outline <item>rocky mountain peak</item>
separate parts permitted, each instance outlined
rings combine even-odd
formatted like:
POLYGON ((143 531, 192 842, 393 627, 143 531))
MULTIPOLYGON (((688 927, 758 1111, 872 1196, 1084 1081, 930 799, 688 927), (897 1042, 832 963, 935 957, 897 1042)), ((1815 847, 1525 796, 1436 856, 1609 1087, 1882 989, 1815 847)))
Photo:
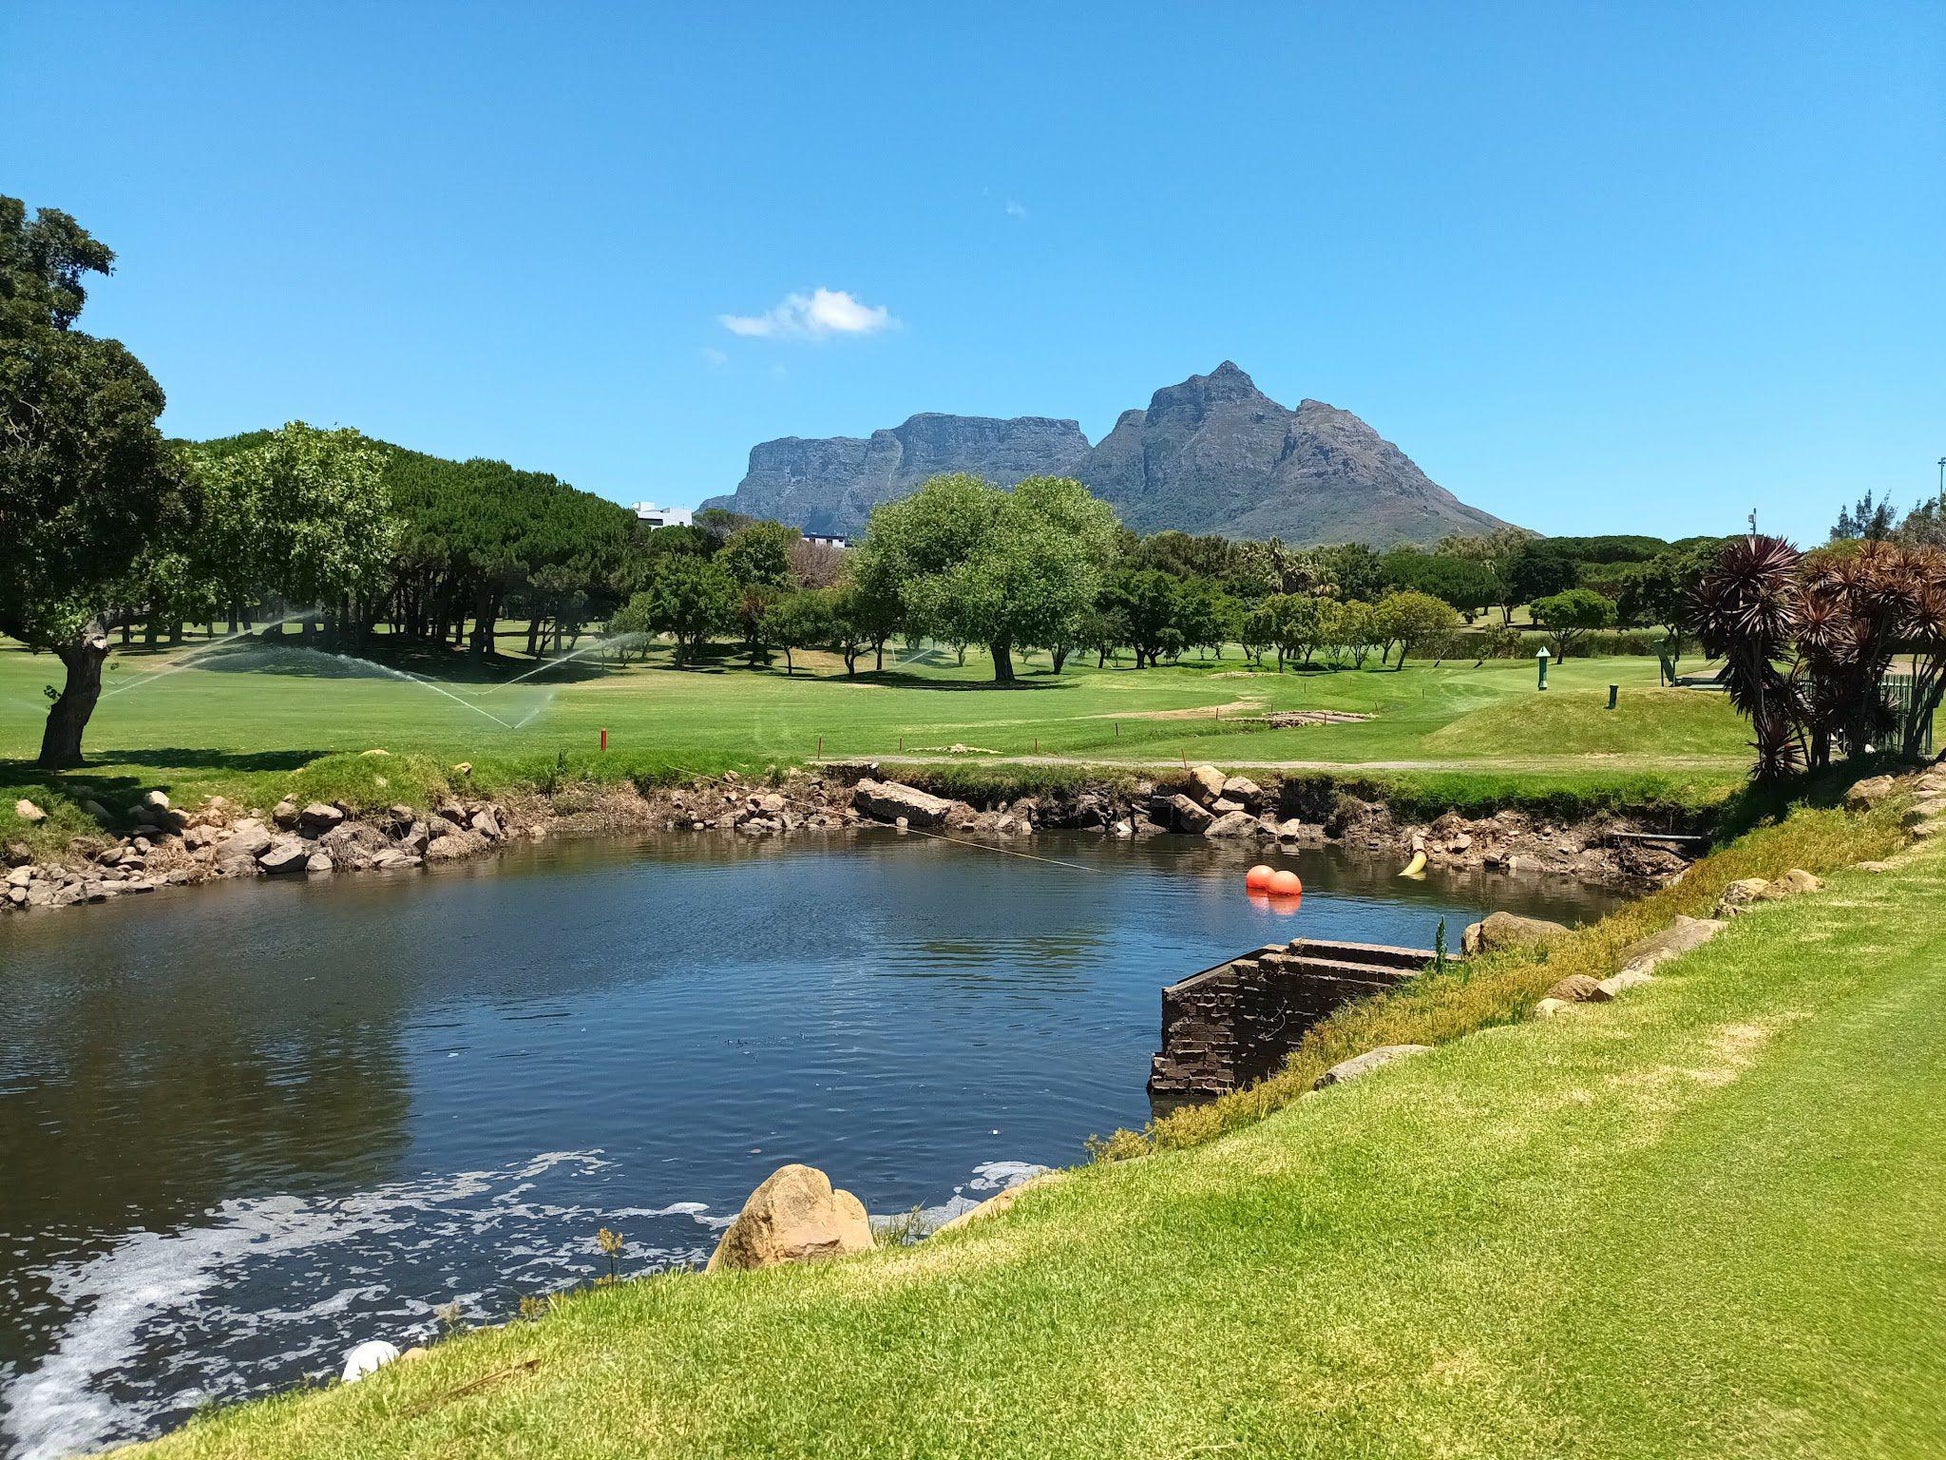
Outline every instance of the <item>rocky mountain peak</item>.
POLYGON ((1041 417, 991 418, 922 413, 871 438, 779 439, 752 448, 749 471, 734 494, 704 504, 772 518, 813 531, 860 532, 874 506, 906 495, 931 475, 962 470, 1006 486, 1038 473, 1077 477, 1114 506, 1126 524, 1140 533, 1172 529, 1245 538, 1280 537, 1293 545, 1361 541, 1381 547, 1405 541, 1429 545, 1448 534, 1484 532, 1506 524, 1462 502, 1426 477, 1404 453, 1353 413, 1308 397, 1292 410, 1267 397, 1237 364, 1226 359, 1210 372, 1155 391, 1146 410, 1125 410, 1099 444, 1091 446, 1074 419, 1041 417))

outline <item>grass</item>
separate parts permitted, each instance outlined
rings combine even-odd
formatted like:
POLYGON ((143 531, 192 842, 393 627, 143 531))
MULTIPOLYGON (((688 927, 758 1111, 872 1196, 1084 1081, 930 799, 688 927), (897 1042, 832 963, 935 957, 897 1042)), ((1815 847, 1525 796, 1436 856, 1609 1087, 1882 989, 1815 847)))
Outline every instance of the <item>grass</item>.
MULTIPOLYGON (((527 661, 499 661, 476 675, 461 656, 407 657, 399 663, 426 683, 302 647, 250 643, 196 659, 203 646, 112 656, 87 743, 91 764, 83 771, 51 777, 32 768, 55 662, 0 641, 0 839, 26 838, 51 850, 98 826, 80 805, 91 798, 117 817, 149 788, 186 803, 214 793, 265 807, 308 782, 319 796, 344 770, 304 769, 323 757, 382 748, 423 787, 460 776, 488 795, 565 779, 665 780, 804 763, 820 756, 945 763, 934 775, 1018 775, 1023 786, 1044 786, 1077 767, 1135 768, 1193 758, 1232 764, 1342 767, 1369 777, 1414 778, 1482 805, 1526 785, 1543 792, 1704 803, 1728 793, 1747 765, 1740 729, 1719 696, 1657 694, 1652 659, 1572 660, 1552 671, 1548 696, 1535 695, 1531 664, 1504 661, 1285 674, 1248 672, 1236 657, 1145 671, 1072 662, 1058 678, 1037 654, 1017 688, 995 688, 977 651, 963 667, 935 649, 877 675, 848 679, 830 655, 800 655, 799 675, 714 660, 695 670, 672 671, 664 649, 622 670, 581 661, 514 684, 527 661), (1270 730, 1257 717, 1273 709, 1351 708, 1375 716, 1368 723, 1270 730), (48 809, 51 820, 36 833, 12 816, 20 796, 48 809), (1588 708, 1611 681, 1625 684, 1622 718, 1588 708), (1538 740, 1522 727, 1542 707, 1564 721, 1538 740), (957 758, 944 753, 955 743, 997 752, 957 758)), ((351 789, 410 802, 403 790, 363 782, 351 789)))
MULTIPOLYGON (((149 1448, 161 1460, 292 1457, 923 1456, 1901 1456, 1946 1453, 1946 1233, 1935 1217, 1946 1166, 1946 924, 1918 913, 1946 899, 1946 852, 1934 845, 1880 876, 1834 871, 1827 891, 1756 909, 1642 990, 1544 1023, 1509 1023, 1208 1137, 1074 1173, 960 1233, 827 1266, 629 1283, 566 1300, 544 1320, 465 1337, 358 1385, 226 1409, 149 1448)), ((1631 909, 1537 965, 1508 960, 1421 995, 1411 1033, 1449 1008, 1514 1017, 1538 980, 1597 965, 1656 917, 1704 906, 1721 880, 1880 850, 1897 838, 1889 821, 1810 811, 1753 834, 1658 904, 1631 909)))

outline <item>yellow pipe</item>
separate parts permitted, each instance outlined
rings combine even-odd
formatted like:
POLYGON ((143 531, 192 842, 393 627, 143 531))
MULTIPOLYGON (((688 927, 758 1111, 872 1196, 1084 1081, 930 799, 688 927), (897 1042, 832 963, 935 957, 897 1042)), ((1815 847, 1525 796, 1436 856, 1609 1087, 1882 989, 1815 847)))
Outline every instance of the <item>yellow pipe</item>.
POLYGON ((1399 875, 1405 877, 1416 877, 1422 875, 1426 866, 1427 860, 1424 851, 1416 851, 1408 864, 1399 875))

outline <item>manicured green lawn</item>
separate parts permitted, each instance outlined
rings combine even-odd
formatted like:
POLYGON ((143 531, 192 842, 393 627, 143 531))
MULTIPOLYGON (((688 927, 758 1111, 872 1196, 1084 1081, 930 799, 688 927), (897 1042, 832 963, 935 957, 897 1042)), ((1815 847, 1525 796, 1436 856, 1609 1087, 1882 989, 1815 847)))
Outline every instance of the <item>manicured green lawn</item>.
POLYGON ((1715 941, 1617 1002, 1485 1031, 1283 1109, 1216 1141, 1084 1170, 959 1234, 822 1268, 656 1279, 565 1301, 551 1317, 458 1341, 358 1385, 221 1412, 152 1449, 176 1457, 1029 1456, 1937 1456, 1946 1446, 1946 1235, 1937 1204, 1946 1176, 1946 925, 1926 913, 1946 901, 1946 853, 1934 848, 1883 876, 1838 872, 1824 892, 1755 909, 1715 941))
POLYGON ((666 649, 621 670, 583 661, 513 684, 525 661, 504 662, 472 678, 462 657, 406 663, 424 684, 292 644, 196 659, 194 642, 174 654, 114 656, 89 734, 90 768, 52 783, 31 770, 45 709, 40 687, 58 675, 55 661, 0 643, 0 834, 19 832, 11 811, 15 797, 94 798, 114 809, 153 787, 184 801, 215 792, 260 802, 281 795, 292 771, 324 753, 378 749, 473 765, 477 784, 496 789, 552 771, 564 755, 573 775, 696 774, 806 762, 820 755, 918 760, 972 746, 955 764, 1065 758, 1093 764, 1168 762, 1191 757, 1243 764, 1310 763, 1571 776, 1654 776, 1721 789, 1741 779, 1747 759, 1739 726, 1720 697, 1656 692, 1653 659, 1575 660, 1554 669, 1546 696, 1534 692, 1534 666, 1522 660, 1297 673, 1247 672, 1234 651, 1223 661, 1143 671, 1072 662, 1058 678, 1036 654, 1018 687, 996 688, 977 652, 962 666, 938 649, 880 675, 848 679, 831 655, 800 655, 808 670, 791 677, 722 660, 688 671, 668 668, 666 649), (1344 708, 1374 715, 1368 723, 1272 730, 1246 723, 1268 710, 1344 708), (1624 684, 1622 710, 1605 711, 1605 685, 1624 684), (602 729, 610 733, 607 757, 597 751, 602 729))

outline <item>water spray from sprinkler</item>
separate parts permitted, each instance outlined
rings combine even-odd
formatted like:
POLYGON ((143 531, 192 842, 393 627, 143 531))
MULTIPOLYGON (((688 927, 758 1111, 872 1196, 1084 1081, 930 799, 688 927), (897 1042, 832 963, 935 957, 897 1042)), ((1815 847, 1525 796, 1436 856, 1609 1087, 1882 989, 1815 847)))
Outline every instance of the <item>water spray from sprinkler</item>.
POLYGON ((238 631, 209 642, 179 659, 165 668, 118 685, 104 692, 100 697, 105 699, 192 667, 203 658, 242 638, 251 637, 292 622, 308 620, 318 616, 319 610, 311 609, 285 616, 261 630, 251 629, 238 631))

